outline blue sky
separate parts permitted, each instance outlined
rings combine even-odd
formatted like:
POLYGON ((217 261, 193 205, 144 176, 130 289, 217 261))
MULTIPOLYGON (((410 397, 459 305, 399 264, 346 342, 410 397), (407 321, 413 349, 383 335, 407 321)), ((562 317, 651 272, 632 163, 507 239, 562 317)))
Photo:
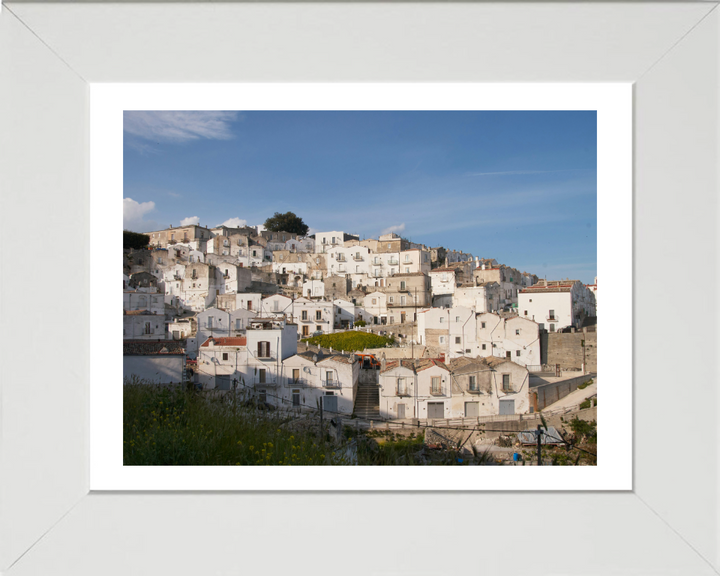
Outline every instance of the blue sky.
POLYGON ((124 120, 124 224, 127 229, 142 232, 190 222, 205 225, 261 224, 275 212, 295 211, 313 231, 340 230, 368 238, 392 230, 416 242, 469 252, 550 279, 573 278, 591 284, 596 276, 597 258, 596 113, 592 111, 441 112, 126 112, 124 120))

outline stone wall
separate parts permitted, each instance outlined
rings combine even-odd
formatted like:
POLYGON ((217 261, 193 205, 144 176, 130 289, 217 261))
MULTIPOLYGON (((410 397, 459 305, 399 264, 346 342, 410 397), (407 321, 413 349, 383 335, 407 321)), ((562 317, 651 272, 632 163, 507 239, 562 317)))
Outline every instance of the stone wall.
POLYGON ((597 372, 597 332, 553 333, 541 332, 540 338, 541 348, 541 363, 553 366, 559 363, 562 370, 582 370, 583 354, 585 358, 586 372, 597 372))

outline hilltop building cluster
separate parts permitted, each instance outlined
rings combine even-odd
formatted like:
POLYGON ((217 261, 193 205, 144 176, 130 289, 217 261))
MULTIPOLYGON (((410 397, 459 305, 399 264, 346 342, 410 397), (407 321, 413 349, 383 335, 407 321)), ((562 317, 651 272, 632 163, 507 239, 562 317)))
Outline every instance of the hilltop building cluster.
POLYGON ((203 388, 227 390, 239 387, 252 391, 259 401, 301 408, 322 403, 326 410, 346 414, 357 413, 363 385, 377 390, 371 401, 379 418, 446 418, 525 413, 536 409, 529 394, 531 373, 543 368, 543 333, 572 333, 596 324, 597 280, 591 287, 574 280, 547 281, 485 257, 414 243, 391 232, 369 240, 338 230, 303 237, 287 232, 270 232, 257 227, 206 227, 191 225, 151 232, 148 249, 123 251, 123 334, 125 345, 125 376, 160 382, 192 381, 203 388), (306 337, 350 330, 372 331, 396 336, 401 346, 362 355, 308 350, 298 342, 306 337))

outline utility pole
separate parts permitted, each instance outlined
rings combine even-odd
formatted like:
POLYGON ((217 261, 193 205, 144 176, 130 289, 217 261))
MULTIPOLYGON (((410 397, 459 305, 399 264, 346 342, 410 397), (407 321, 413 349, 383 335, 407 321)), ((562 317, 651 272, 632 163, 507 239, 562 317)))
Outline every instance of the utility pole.
POLYGON ((320 436, 321 442, 322 442, 324 438, 323 427, 323 398, 321 395, 319 405, 320 403, 320 436))
POLYGON ((542 437, 541 426, 539 423, 537 426, 537 465, 540 466, 542 465, 541 454, 541 441, 542 437))

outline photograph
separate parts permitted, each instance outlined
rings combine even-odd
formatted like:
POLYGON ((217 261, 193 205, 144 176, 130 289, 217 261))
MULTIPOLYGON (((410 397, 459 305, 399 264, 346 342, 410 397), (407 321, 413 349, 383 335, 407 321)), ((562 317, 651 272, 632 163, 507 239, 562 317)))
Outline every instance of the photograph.
POLYGON ((597 324, 598 114, 596 110, 235 110, 125 110, 123 114, 123 466, 597 466, 597 324))

